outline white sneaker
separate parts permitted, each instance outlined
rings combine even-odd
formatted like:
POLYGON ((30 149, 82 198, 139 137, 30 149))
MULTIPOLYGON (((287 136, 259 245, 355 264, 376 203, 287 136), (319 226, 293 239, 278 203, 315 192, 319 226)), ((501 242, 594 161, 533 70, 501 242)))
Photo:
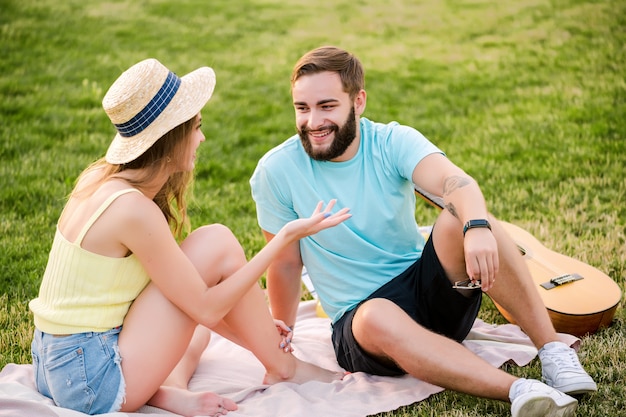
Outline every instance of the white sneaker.
POLYGON ((539 381, 535 380, 520 379, 515 382, 511 388, 511 411, 512 417, 573 417, 577 408, 578 403, 576 399, 554 389, 539 381))
POLYGON ((582 367, 576 352, 564 343, 560 342, 552 342, 547 344, 539 350, 539 355, 542 365, 542 377, 544 382, 548 385, 562 392, 573 395, 593 392, 597 390, 597 385, 582 367))

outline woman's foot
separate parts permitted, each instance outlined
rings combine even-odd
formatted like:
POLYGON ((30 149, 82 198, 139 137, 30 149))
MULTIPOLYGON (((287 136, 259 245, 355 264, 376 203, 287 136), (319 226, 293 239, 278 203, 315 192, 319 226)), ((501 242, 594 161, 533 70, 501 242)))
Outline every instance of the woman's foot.
POLYGON ((339 380, 342 380, 345 374, 342 372, 334 372, 300 360, 294 357, 296 365, 295 367, 295 371, 291 377, 283 377, 276 375, 266 374, 263 383, 270 385, 281 382, 291 382, 299 384, 314 380, 324 382, 331 382, 339 380))
POLYGON ((231 411, 237 410, 237 404, 229 399, 210 392, 192 392, 185 389, 174 387, 162 386, 157 393, 149 402, 150 405, 188 417, 201 415, 214 416, 224 415, 231 411))

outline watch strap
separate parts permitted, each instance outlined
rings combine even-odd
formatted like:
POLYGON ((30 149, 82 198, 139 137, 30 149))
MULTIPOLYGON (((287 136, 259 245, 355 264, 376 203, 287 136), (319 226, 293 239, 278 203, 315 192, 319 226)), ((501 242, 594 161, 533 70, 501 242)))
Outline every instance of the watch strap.
POLYGON ((491 226, 487 219, 474 219, 467 222, 466 222, 463 228, 463 235, 464 237, 466 233, 469 229, 476 228, 487 228, 491 231, 491 226))

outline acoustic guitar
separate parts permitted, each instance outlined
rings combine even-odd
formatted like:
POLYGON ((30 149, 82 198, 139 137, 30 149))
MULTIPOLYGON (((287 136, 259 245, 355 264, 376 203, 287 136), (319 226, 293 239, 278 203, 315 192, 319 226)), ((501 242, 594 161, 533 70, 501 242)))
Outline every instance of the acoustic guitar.
MULTIPOLYGON (((557 332, 572 334, 579 337, 594 333, 598 330, 611 324, 621 297, 621 289, 609 276, 597 269, 576 259, 555 252, 545 247, 533 236, 522 228, 504 221, 499 222, 517 245, 529 269, 534 282, 557 332)), ((437 208, 443 209, 443 200, 417 188, 415 193, 437 208)), ((510 314, 494 301, 498 310, 510 323, 515 323, 510 314)))

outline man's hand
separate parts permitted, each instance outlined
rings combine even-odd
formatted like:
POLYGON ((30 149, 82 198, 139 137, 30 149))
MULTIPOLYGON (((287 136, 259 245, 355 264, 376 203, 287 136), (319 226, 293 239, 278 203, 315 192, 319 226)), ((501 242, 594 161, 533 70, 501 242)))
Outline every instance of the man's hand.
POLYGON ((482 291, 486 292, 493 287, 499 266, 499 261, 497 243, 495 237, 489 229, 485 228, 475 228, 467 231, 464 240, 464 246, 466 267, 466 271, 469 277, 473 282, 480 280, 482 291))

